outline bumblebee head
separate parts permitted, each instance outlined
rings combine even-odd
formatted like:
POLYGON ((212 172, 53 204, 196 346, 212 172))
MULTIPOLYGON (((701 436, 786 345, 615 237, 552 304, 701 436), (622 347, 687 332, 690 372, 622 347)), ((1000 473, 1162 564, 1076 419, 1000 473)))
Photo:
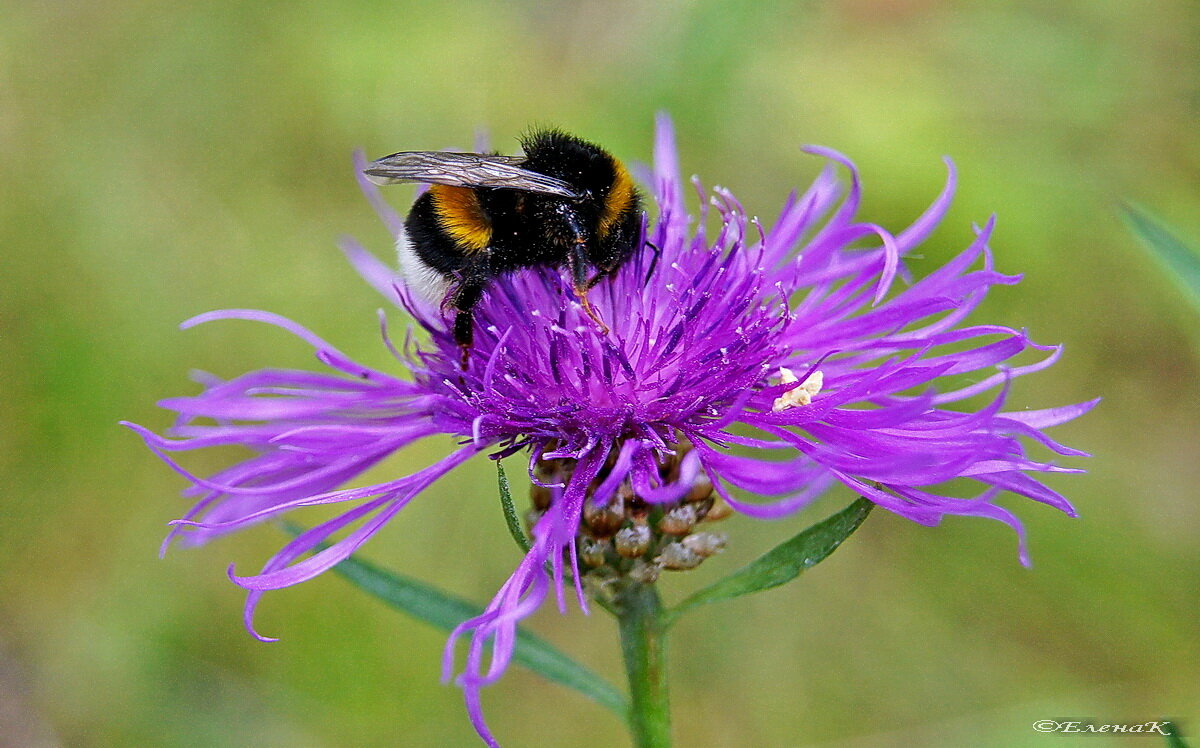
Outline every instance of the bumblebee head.
POLYGON ((550 176, 570 185, 579 196, 570 200, 583 219, 592 226, 596 236, 603 240, 624 216, 638 207, 633 180, 623 164, 602 148, 558 130, 535 131, 521 139, 525 157, 522 165, 525 169, 550 176))

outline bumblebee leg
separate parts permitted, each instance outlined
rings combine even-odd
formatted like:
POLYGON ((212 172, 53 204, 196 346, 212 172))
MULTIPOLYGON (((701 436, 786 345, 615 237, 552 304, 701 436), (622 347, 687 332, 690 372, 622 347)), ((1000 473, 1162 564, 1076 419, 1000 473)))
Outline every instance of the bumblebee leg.
POLYGON ((459 342, 460 354, 460 367, 464 372, 468 369, 470 349, 470 343, 463 343, 459 342))
POLYGON ((646 246, 650 247, 653 252, 653 259, 643 281, 643 287, 648 284, 657 267, 660 258, 662 253, 660 248, 651 242, 645 241, 646 246))
POLYGON ((473 329, 474 325, 473 308, 481 298, 484 284, 470 280, 463 280, 452 294, 451 305, 456 311, 453 330, 455 339, 462 351, 462 362, 465 369, 470 347, 473 341, 473 329))
POLYGON ((588 297, 588 290, 594 286, 597 281, 596 277, 588 282, 587 275, 586 246, 583 242, 576 242, 568 256, 568 264, 572 275, 573 289, 579 299, 584 310, 598 325, 603 335, 607 335, 610 330, 592 306, 588 297))
POLYGON ((588 292, 606 278, 612 275, 612 271, 600 270, 602 271, 596 273, 592 278, 587 281, 584 287, 588 292))

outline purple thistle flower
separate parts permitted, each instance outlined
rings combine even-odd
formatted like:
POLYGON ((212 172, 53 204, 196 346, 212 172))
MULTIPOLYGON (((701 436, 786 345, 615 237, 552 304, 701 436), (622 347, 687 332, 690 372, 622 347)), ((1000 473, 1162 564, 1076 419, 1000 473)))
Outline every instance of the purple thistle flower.
MULTIPOLYGON (((440 310, 409 293, 393 270, 352 242, 343 248, 366 281, 410 312, 429 339, 395 348, 383 329, 384 341, 401 364, 394 373, 361 366, 300 325, 264 311, 229 310, 200 315, 183 327, 218 319, 249 319, 282 327, 312 345, 327 372, 263 369, 226 381, 205 376, 203 393, 160 403, 180 414, 167 439, 131 424, 156 454, 193 484, 184 492, 197 502, 168 535, 199 543, 309 505, 343 504, 348 510, 289 541, 256 575, 229 577, 248 591, 244 622, 255 636, 252 619, 262 593, 308 580, 347 558, 420 492, 478 452, 500 457, 526 451, 536 497, 531 549, 480 616, 462 623, 450 637, 443 664, 447 680, 455 673, 454 641, 470 634, 466 666, 458 675, 475 728, 494 745, 481 714, 480 688, 499 679, 511 659, 518 624, 553 591, 563 611, 567 573, 582 609, 589 566, 603 566, 613 534, 621 556, 638 556, 632 573, 650 582, 662 568, 689 568, 724 542, 712 534, 687 535, 721 501, 743 514, 768 519, 793 514, 836 482, 921 525, 936 525, 947 513, 1003 520, 1018 533, 1021 562, 1029 564, 1022 524, 995 500, 1007 491, 1075 514, 1070 502, 1037 479, 1039 473, 1076 472, 1027 457, 1023 437, 1062 455, 1083 455, 1048 438, 1042 430, 1084 414, 1095 402, 1036 411, 1002 411, 1011 380, 1053 365, 1061 348, 1034 344, 1023 331, 992 325, 960 326, 991 287, 1020 280, 994 270, 988 243, 995 221, 989 220, 963 252, 940 269, 910 284, 901 260, 929 235, 949 207, 956 179, 951 163, 945 189, 923 215, 898 235, 855 219, 861 188, 852 162, 830 149, 808 149, 832 162, 803 195, 792 195, 769 230, 750 218, 728 191, 713 192, 721 229, 709 237, 702 189, 699 221, 687 217, 671 125, 662 117, 656 138, 653 189, 659 216, 645 236, 650 246, 592 291, 591 301, 612 331, 607 335, 587 316, 559 271, 540 267, 497 279, 475 311, 476 332, 467 367, 440 310), (459 440, 453 452, 421 471, 384 483, 353 489, 338 488, 413 441, 437 433, 459 440), (253 456, 209 477, 196 476, 168 454, 222 445, 245 445, 253 456), (654 556, 634 531, 651 505, 661 505, 677 525, 657 532, 684 536, 677 547, 654 556), (979 410, 954 410, 954 403, 994 390, 992 402, 979 410), (947 495, 947 482, 968 477, 978 489, 970 496, 947 495), (1005 362, 1030 349, 1046 353, 1037 363, 1007 368, 1005 362), (848 191, 835 179, 835 163, 851 172, 848 191), (763 503, 740 499, 730 488, 772 498, 763 503), (343 529, 344 537, 300 560, 343 529)), ((362 188, 395 237, 403 223, 365 179, 362 188)))

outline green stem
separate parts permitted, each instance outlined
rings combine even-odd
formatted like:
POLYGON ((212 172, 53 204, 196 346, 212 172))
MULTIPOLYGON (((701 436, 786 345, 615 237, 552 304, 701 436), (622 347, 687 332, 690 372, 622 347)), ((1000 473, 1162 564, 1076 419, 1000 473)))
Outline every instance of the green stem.
POLYGON ((622 650, 629 683, 631 702, 628 722, 637 748, 669 748, 671 741, 669 701, 666 666, 666 624, 660 599, 655 587, 630 581, 619 594, 616 601, 622 650))

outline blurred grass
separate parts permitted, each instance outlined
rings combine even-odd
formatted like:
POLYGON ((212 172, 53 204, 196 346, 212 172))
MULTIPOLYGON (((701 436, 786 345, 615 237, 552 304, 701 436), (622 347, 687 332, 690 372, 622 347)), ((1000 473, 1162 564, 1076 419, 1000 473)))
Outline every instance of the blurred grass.
MULTIPOLYGON (((249 3, 181 3, 0 3, 0 356, 0 467, 5 485, 0 564, 0 733, 79 745, 474 745, 457 690, 437 684, 442 635, 395 615, 331 576, 267 598, 260 620, 283 643, 261 646, 240 629, 240 594, 223 576, 225 564, 252 569, 283 541, 268 527, 203 548, 154 557, 165 522, 183 512, 179 480, 114 423, 121 418, 165 426, 154 400, 194 390, 183 376, 193 366, 228 375, 263 364, 313 366, 308 350, 278 331, 232 322, 180 333, 175 324, 209 308, 266 307, 309 325, 352 355, 383 364, 373 313, 380 304, 333 248, 336 235, 350 232, 387 257, 387 239, 354 186, 348 154, 469 144, 478 125, 504 150, 529 123, 555 123, 603 143, 627 160, 648 160, 653 112, 665 108, 676 118, 685 169, 733 189, 751 212, 772 217, 786 191, 814 176, 819 164, 796 148, 806 141, 836 147, 857 160, 867 184, 863 215, 892 228, 918 215, 942 183, 941 154, 955 157, 963 185, 952 213, 913 268, 919 276, 970 241, 970 224, 999 213, 998 268, 1027 274, 1019 288, 997 290, 976 318, 1028 327, 1039 342, 1066 342, 1066 358, 1052 371, 1018 383, 1012 402, 1034 408, 1105 396, 1099 409, 1054 436, 1095 453, 1087 475, 1053 481, 1080 507, 1080 520, 1012 501, 1029 526, 1035 570, 1019 567, 1012 536, 998 524, 958 519, 931 531, 878 512, 849 545, 798 584, 694 615, 677 626, 671 654, 680 745, 1056 745, 1068 739, 1033 734, 1032 721, 1069 715, 1138 722, 1171 714, 1196 729, 1200 699, 1200 532, 1196 318, 1168 279, 1136 249, 1114 215, 1120 198, 1147 205, 1187 236, 1199 236, 1200 11, 1193 2, 846 0, 830 3, 249 3)), ((370 558, 484 601, 516 562, 496 506, 491 465, 468 465, 414 504, 368 548, 370 558)), ((497 734, 510 745, 624 745, 618 722, 581 698, 514 671, 484 696, 497 734)), ((724 573, 851 498, 840 494, 805 516, 776 525, 733 520, 731 552, 694 573, 666 580, 674 599, 724 573)), ((606 620, 543 610, 534 623, 541 634, 617 681, 615 633, 606 620)), ((379 469, 388 475, 426 462, 447 445, 428 442, 379 469)))

